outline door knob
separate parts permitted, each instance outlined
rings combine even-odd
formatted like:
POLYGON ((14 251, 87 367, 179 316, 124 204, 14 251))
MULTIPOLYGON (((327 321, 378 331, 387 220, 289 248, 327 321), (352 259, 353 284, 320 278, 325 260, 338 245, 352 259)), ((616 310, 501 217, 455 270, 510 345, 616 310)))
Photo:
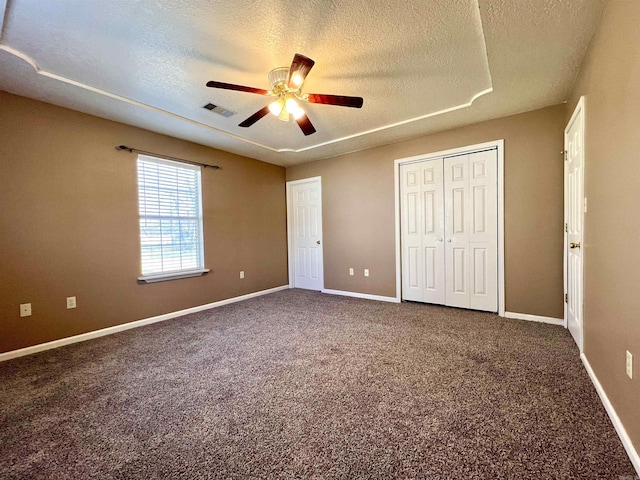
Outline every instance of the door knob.
POLYGON ((570 244, 570 248, 573 249, 577 248, 581 248, 581 246, 580 242, 576 243, 572 242, 570 244))
POLYGON ((320 240, 317 240, 317 242, 316 242, 319 246, 321 244, 320 240))
POLYGON ((452 241, 452 239, 448 239, 447 242, 451 243, 452 241))
POLYGON ((443 242, 443 239, 441 238, 438 239, 439 242, 443 242))

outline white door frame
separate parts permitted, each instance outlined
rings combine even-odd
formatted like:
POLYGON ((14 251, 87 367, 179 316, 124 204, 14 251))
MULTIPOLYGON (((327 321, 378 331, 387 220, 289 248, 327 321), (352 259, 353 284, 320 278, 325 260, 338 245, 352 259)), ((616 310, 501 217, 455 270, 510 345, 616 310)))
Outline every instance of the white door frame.
MULTIPOLYGON (((288 266, 289 288, 295 288, 295 256, 293 250, 293 228, 292 197, 291 192, 293 186, 300 184, 317 181, 319 185, 320 199, 322 205, 322 187, 321 176, 317 176, 298 180, 286 182, 286 199, 287 221, 288 266)), ((322 268, 321 290, 324 290, 324 268, 322 268)), ((324 247, 323 239, 319 247, 323 253, 324 247)), ((324 255, 322 255, 323 260, 324 262, 324 255)))
POLYGON ((498 202, 497 207, 498 213, 498 315, 505 316, 505 291, 504 268, 504 138, 494 141, 447 150, 398 159, 394 161, 395 214, 396 296, 396 301, 401 302, 401 235, 400 212, 400 165, 428 160, 440 157, 468 153, 492 148, 496 148, 497 152, 498 169, 497 182, 498 202))
MULTIPOLYGON (((582 177, 580 181, 582 185, 583 202, 586 202, 586 193, 584 187, 584 174, 586 166, 585 161, 586 157, 585 152, 585 120, 585 97, 581 96, 564 131, 564 152, 565 156, 564 169, 564 204, 563 208, 564 212, 564 225, 566 226, 568 221, 567 214, 567 198, 568 192, 566 180, 567 180, 567 164, 566 160, 567 138, 568 130, 575 120, 578 115, 582 115, 581 133, 582 145, 581 151, 582 157, 582 177)), ((563 283, 565 296, 568 291, 568 271, 567 267, 568 257, 568 234, 565 227, 564 232, 563 267, 563 283)), ((582 214, 582 229, 580 242, 582 246, 582 266, 581 270, 582 274, 581 290, 582 304, 584 307, 584 218, 585 209, 583 203, 582 214)), ((580 332, 581 344, 578 346, 581 353, 583 352, 584 338, 584 308, 581 309, 582 317, 580 320, 580 332)), ((568 321, 568 305, 566 301, 564 303, 564 324, 565 328, 569 328, 568 321)))

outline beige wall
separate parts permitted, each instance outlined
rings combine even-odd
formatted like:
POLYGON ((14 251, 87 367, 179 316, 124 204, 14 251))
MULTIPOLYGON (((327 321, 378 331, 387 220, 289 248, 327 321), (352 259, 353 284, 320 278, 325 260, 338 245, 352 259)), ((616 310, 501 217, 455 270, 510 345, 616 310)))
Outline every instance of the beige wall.
POLYGON ((223 152, 32 100, 0 92, 0 339, 0 352, 6 351, 287 284, 285 180, 284 168, 223 152), (135 155, 114 150, 120 144, 221 166, 220 170, 206 169, 202 170, 205 255, 205 264, 212 272, 202 277, 139 285, 139 241, 135 155), (19 303, 32 303, 33 316, 19 318, 19 303), (66 310, 65 297, 76 295, 78 309, 66 310), (239 280, 239 270, 246 270, 246 279, 239 280))
POLYGON ((640 1, 610 0, 606 5, 601 22, 589 48, 567 109, 567 121, 581 95, 585 95, 585 194, 588 200, 588 210, 585 217, 584 260, 584 352, 633 442, 636 450, 640 451, 640 255, 636 244, 640 236, 640 224, 638 213, 640 206, 640 27, 640 1), (634 353, 634 380, 625 375, 625 350, 634 353))
POLYGON ((337 157, 287 169, 287 181, 316 176, 322 176, 323 200, 325 288, 386 296, 395 296, 394 160, 401 158, 501 139, 505 139, 505 295, 507 311, 559 318, 563 318, 563 249, 563 170, 562 157, 565 104, 547 108, 337 157), (369 268, 371 276, 365 279, 362 274, 363 268, 369 268), (348 276, 348 267, 354 267, 358 275, 348 276))

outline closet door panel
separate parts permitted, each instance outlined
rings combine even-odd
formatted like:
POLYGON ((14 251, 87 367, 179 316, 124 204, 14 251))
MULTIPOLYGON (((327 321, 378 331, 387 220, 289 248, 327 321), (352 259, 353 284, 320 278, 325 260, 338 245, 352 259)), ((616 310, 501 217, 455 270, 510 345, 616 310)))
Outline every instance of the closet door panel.
POLYGON ((422 238, 423 227, 422 172, 422 164, 415 164, 401 165, 400 169, 401 193, 401 244, 402 266, 402 298, 406 300, 423 301, 423 263, 422 238))
POLYGON ((420 163, 422 167, 422 176, 423 222, 422 240, 423 252, 423 302, 445 304, 445 259, 443 238, 444 234, 444 209, 443 186, 443 164, 441 158, 420 163))
POLYGON ((471 253, 470 292, 470 308, 488 311, 497 311, 497 154, 495 150, 470 154, 469 158, 471 217, 469 244, 471 253))
POLYGON ((445 305, 466 308, 470 307, 470 256, 469 241, 471 220, 469 177, 469 155, 444 158, 444 189, 445 211, 445 285, 445 305))

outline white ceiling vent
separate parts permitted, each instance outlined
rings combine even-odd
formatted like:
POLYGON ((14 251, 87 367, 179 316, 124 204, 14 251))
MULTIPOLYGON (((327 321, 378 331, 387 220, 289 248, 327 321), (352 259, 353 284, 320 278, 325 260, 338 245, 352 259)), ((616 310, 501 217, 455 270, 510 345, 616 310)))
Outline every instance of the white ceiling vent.
POLYGON ((231 111, 223 108, 217 105, 211 104, 213 103, 209 103, 203 106, 203 108, 212 111, 221 115, 228 118, 229 117, 233 116, 236 112, 231 111))

